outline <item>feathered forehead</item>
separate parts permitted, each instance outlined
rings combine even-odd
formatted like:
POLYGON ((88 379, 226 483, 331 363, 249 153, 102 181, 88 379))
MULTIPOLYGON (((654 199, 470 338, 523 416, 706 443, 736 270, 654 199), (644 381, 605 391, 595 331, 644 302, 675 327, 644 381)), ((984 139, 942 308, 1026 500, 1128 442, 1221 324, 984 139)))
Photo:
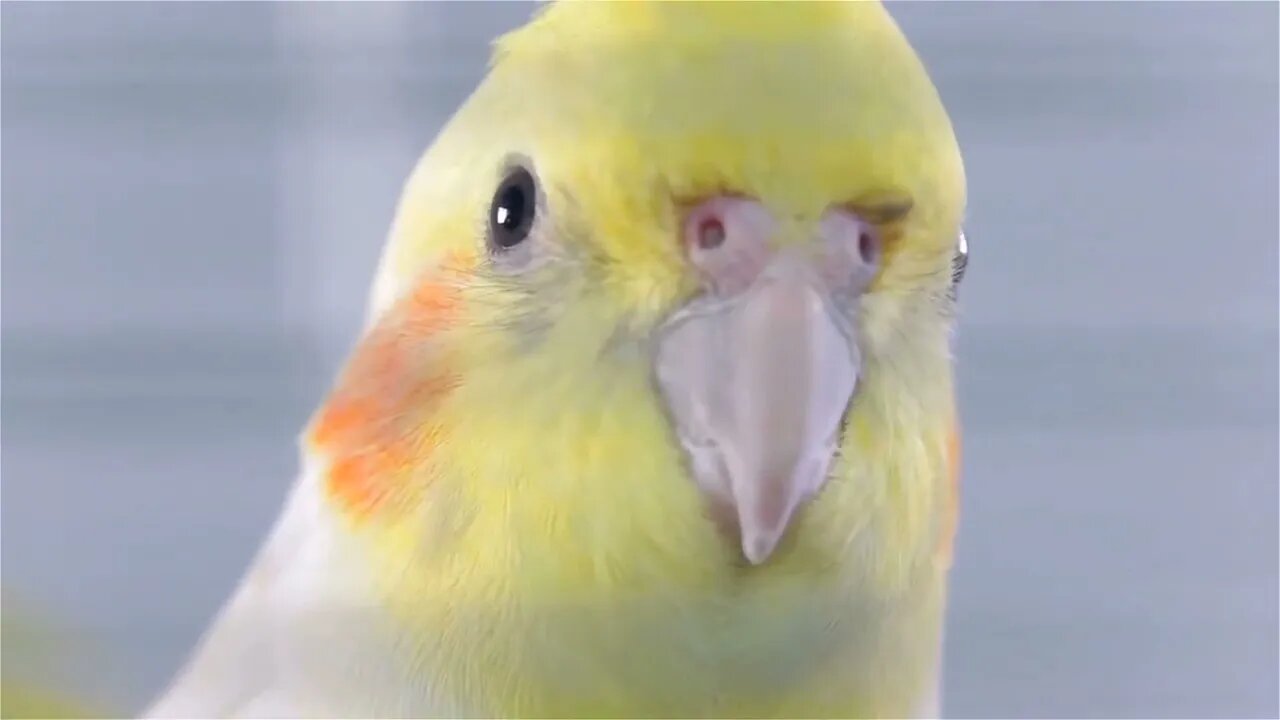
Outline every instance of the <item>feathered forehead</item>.
POLYGON ((634 186, 647 179, 657 179, 678 197, 725 191, 749 192, 798 214, 815 212, 828 203, 852 201, 867 193, 904 192, 944 215, 956 215, 963 200, 963 173, 949 120, 927 73, 887 12, 876 2, 824 3, 722 3, 572 2, 553 5, 529 25, 499 41, 491 81, 505 95, 522 98, 512 115, 526 120, 538 154, 573 176, 604 171, 634 186))
POLYGON ((490 74, 455 117, 420 164, 405 193, 384 268, 417 266, 446 249, 475 248, 489 201, 509 157, 529 158, 556 211, 589 228, 604 254, 621 261, 671 263, 672 257, 654 244, 668 244, 672 204, 722 192, 756 195, 784 216, 814 217, 829 205, 886 195, 910 198, 914 242, 950 243, 964 207, 964 172, 951 124, 926 71, 888 13, 879 3, 573 2, 552 4, 526 26, 498 40, 490 74), (648 232, 654 242, 636 236, 648 232))

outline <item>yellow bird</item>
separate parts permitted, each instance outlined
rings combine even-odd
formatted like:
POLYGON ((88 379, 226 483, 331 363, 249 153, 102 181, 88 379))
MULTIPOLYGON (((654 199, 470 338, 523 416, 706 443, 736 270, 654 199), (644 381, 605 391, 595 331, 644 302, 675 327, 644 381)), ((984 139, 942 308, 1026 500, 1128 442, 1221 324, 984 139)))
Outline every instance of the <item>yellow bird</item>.
POLYGON ((304 431, 301 475, 260 555, 183 670, 148 713, 155 716, 905 717, 938 713, 941 642, 955 517, 958 450, 951 353, 955 290, 964 266, 965 171, 948 115, 920 60, 881 3, 566 3, 551 5, 497 43, 489 74, 421 159, 405 188, 370 296, 367 326, 334 388, 304 431))

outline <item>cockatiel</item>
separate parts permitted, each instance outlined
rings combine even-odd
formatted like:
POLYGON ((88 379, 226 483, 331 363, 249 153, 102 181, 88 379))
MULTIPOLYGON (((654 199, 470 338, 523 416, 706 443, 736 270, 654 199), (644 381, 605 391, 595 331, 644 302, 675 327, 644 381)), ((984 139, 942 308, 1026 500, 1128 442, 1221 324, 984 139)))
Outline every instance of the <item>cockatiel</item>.
POLYGON ((341 375, 302 435, 302 472, 258 558, 173 685, 148 712, 154 716, 898 717, 938 713, 941 638, 956 507, 958 445, 950 351, 956 286, 963 264, 964 171, 952 126, 926 70, 880 3, 566 3, 544 7, 528 25, 498 40, 489 75, 438 136, 407 182, 370 297, 367 327, 341 375))

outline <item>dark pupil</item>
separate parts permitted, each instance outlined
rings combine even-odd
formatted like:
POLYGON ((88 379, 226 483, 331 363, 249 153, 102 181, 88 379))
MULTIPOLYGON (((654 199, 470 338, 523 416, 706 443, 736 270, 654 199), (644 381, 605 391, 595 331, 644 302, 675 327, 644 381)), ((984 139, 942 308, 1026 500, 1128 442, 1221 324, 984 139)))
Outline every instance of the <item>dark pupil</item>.
POLYGON ((503 248, 510 248, 522 242, 528 236, 532 223, 533 208, 532 204, 533 180, 527 171, 517 170, 502 183, 494 197, 490 218, 492 239, 495 244, 503 248))
POLYGON ((505 230, 510 231, 518 228, 523 219, 525 203, 524 191, 518 186, 511 186, 504 189, 502 193, 495 211, 495 222, 505 230))

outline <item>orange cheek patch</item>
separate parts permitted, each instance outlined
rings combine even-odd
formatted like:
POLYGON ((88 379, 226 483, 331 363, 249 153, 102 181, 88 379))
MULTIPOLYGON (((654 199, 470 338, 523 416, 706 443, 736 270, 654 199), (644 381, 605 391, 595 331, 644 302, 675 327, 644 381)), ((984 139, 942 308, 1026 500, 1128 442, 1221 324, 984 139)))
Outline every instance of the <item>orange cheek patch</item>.
POLYGON ((440 333, 457 323, 466 260, 455 256, 386 312, 356 347, 331 394, 314 417, 308 435, 309 444, 329 462, 325 484, 330 497, 356 517, 365 517, 398 499, 410 498, 422 489, 414 486, 430 477, 427 468, 436 434, 431 415, 458 381, 442 361, 440 333))
POLYGON ((385 503, 388 495, 397 483, 392 481, 401 477, 410 458, 405 449, 406 442, 397 440, 381 448, 375 447, 362 453, 346 454, 335 458, 329 468, 327 476, 329 494, 344 507, 359 515, 364 515, 377 509, 385 503))

